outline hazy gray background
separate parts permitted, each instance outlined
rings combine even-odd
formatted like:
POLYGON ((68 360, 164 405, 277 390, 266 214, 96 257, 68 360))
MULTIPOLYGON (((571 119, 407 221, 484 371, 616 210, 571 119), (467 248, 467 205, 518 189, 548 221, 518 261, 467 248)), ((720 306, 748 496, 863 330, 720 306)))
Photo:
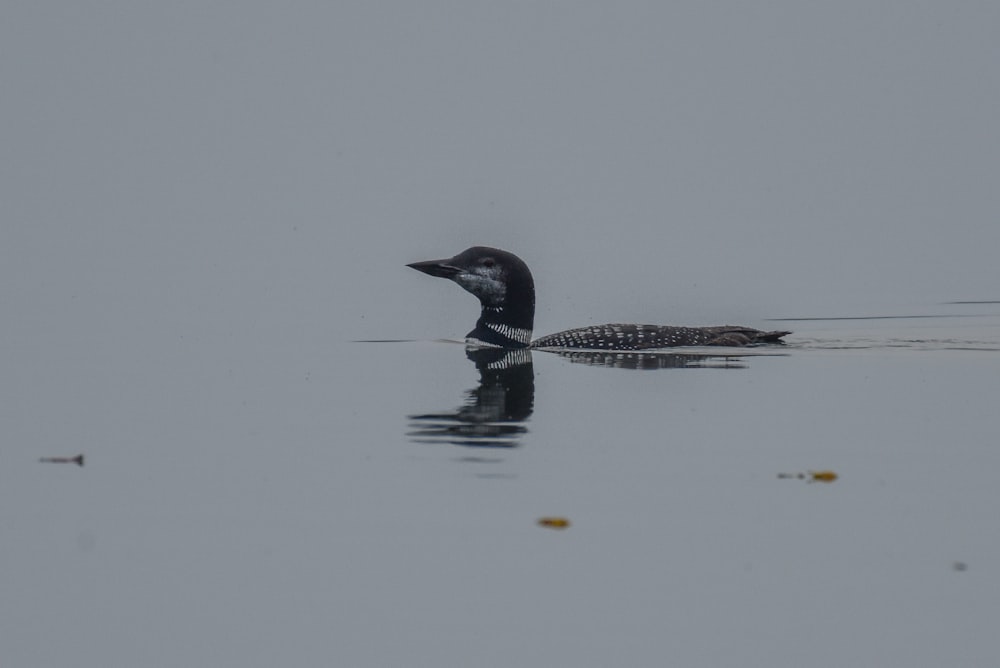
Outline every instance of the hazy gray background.
POLYGON ((473 298, 403 266, 485 243, 517 252, 533 267, 539 292, 538 333, 605 321, 763 324, 763 317, 933 314, 941 301, 998 299, 1000 228, 1000 5, 993 3, 846 2, 828 3, 5 3, 0 6, 0 421, 0 665, 612 665, 653 665, 668 657, 683 665, 982 665, 994 656, 998 556, 996 467, 996 313, 957 333, 938 322, 836 336, 837 344, 876 340, 860 352, 796 345, 831 335, 801 322, 787 357, 753 358, 745 369, 615 373, 536 354, 537 400, 523 448, 477 460, 450 446, 418 446, 406 440, 407 414, 456 409, 477 377, 458 345, 352 345, 351 339, 462 337, 477 316, 473 298), (776 480, 775 473, 829 467, 843 475, 832 487, 776 480), (570 514, 575 526, 560 535, 534 527, 535 517, 570 514), (86 468, 38 464, 38 456, 88 454, 86 468), (932 344, 890 352, 889 338, 932 344))
POLYGON ((446 256, 475 243, 502 246, 526 257, 540 287, 538 332, 601 321, 716 322, 793 315, 856 315, 872 304, 997 298, 1000 195, 1000 7, 991 3, 547 3, 5 3, 0 13, 0 80, 2 84, 2 292, 10 338, 74 328, 73 338, 112 336, 123 327, 155 333, 170 325, 206 333, 248 327, 295 327, 345 338, 465 335, 476 305, 401 267, 407 261, 446 256))

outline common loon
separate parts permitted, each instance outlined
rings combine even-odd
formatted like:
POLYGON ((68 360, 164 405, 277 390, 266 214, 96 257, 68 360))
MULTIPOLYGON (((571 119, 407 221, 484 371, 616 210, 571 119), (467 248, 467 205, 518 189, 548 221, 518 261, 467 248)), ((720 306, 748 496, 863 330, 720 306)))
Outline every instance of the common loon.
POLYGON ((475 328, 466 336, 466 342, 472 345, 506 348, 577 348, 619 350, 636 350, 682 346, 740 346, 758 343, 781 343, 780 339, 791 331, 764 331, 741 326, 684 327, 632 324, 603 324, 571 329, 531 340, 535 305, 533 278, 526 264, 514 254, 494 248, 476 246, 448 259, 412 263, 407 266, 432 276, 449 278, 480 299, 482 310, 475 328))

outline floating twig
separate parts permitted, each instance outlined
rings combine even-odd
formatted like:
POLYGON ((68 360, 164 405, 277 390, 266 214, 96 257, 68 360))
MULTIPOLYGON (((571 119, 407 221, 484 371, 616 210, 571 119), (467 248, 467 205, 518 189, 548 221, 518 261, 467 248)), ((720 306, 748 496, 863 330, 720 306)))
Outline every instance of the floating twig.
POLYGON ((63 463, 76 464, 82 468, 84 465, 84 454, 80 454, 73 457, 43 457, 39 459, 40 462, 47 463, 63 463))
POLYGON ((780 479, 793 479, 808 480, 808 482, 816 482, 831 483, 838 479, 838 474, 830 470, 824 470, 820 471, 810 471, 807 473, 780 473, 776 476, 780 479))

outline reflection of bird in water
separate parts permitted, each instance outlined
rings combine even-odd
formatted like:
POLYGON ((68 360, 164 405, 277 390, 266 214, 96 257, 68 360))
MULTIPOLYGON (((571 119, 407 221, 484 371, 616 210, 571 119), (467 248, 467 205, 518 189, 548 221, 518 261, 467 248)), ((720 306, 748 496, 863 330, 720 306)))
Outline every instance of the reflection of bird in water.
POLYGON ((658 352, 614 352, 583 350, 556 350, 557 355, 572 362, 601 367, 621 369, 641 370, 696 368, 715 368, 738 369, 747 367, 742 357, 698 354, 682 354, 658 352))
POLYGON ((534 397, 534 380, 531 353, 527 350, 507 350, 495 348, 469 348, 465 353, 476 365, 480 373, 479 386, 467 392, 467 403, 453 412, 410 416, 412 430, 408 435, 418 442, 444 442, 467 446, 508 448, 517 446, 519 437, 527 431, 523 423, 532 414, 534 397))
POLYGON ((467 343, 504 348, 579 348, 603 350, 637 350, 681 346, 739 346, 761 343, 781 343, 780 338, 790 333, 786 331, 767 332, 743 326, 684 327, 632 324, 605 324, 567 330, 532 341, 535 295, 532 275, 526 264, 518 257, 508 252, 488 247, 472 247, 449 259, 413 263, 408 266, 433 276, 448 278, 479 298, 482 309, 475 328, 467 336, 467 343))
MULTIPOLYGON (((517 447, 521 436, 527 432, 525 423, 533 412, 534 392, 534 375, 530 349, 508 349, 493 347, 468 347, 466 356, 475 363, 480 375, 478 387, 467 391, 466 404, 451 412, 410 415, 411 431, 407 434, 416 442, 443 443, 479 447, 506 448, 517 447)), ((622 352, 570 350, 554 352, 572 362, 602 367, 626 369, 713 368, 740 369, 746 366, 741 357, 697 354, 681 354, 661 352, 622 352)))

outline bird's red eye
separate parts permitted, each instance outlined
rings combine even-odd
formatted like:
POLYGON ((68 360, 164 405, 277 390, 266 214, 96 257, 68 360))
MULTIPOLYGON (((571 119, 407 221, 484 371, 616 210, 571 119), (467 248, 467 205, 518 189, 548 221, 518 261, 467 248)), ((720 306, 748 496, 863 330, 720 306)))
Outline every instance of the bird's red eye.
POLYGON ((486 268, 493 267, 495 264, 495 260, 492 258, 485 258, 482 262, 483 266, 488 267, 486 268))

